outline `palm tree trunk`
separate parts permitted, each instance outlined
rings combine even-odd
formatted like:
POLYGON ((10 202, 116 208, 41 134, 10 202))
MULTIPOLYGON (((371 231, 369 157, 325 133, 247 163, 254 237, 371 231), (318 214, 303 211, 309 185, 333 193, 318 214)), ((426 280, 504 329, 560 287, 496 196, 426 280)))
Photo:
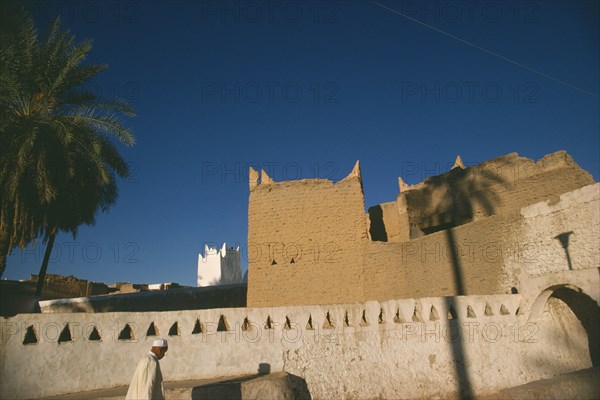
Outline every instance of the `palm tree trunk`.
POLYGON ((0 252, 0 278, 2 277, 6 267, 6 254, 5 256, 3 252, 0 252))
POLYGON ((38 280, 36 286, 35 297, 41 297, 42 288, 44 284, 47 268, 49 261, 50 256, 53 246, 56 234, 55 232, 50 234, 48 243, 45 252, 43 261, 38 276, 38 280))
POLYGON ((8 254, 8 235, 3 232, 0 229, 0 277, 1 279, 5 270, 8 254))

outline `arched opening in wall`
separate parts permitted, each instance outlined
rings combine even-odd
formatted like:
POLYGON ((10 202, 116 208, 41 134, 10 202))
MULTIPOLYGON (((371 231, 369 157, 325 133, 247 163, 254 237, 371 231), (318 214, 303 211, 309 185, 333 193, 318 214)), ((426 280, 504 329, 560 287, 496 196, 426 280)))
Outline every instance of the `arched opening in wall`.
POLYGON ((530 321, 534 320, 543 322, 542 328, 551 329, 554 336, 553 348, 558 349, 563 348, 567 350, 573 363, 580 364, 573 366, 580 369, 600 366, 600 343, 598 339, 600 335, 600 308, 596 302, 579 288, 569 285, 557 285, 544 290, 533 304, 530 321))

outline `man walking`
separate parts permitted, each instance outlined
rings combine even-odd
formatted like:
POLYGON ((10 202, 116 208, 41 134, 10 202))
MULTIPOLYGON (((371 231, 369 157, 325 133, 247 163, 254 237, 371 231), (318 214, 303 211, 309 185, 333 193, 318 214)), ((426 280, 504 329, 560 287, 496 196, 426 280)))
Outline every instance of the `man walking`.
POLYGON ((158 360, 162 359, 165 355, 168 349, 168 344, 166 339, 156 339, 153 342, 150 352, 142 358, 137 367, 129 387, 126 398, 128 400, 164 400, 163 378, 158 360))

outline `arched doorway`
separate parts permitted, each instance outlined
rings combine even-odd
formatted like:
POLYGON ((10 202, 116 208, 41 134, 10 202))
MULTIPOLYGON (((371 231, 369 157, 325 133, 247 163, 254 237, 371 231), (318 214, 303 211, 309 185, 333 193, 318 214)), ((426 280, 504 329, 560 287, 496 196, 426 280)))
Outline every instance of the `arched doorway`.
POLYGON ((596 302, 579 288, 568 284, 551 286, 542 292, 535 301, 532 308, 530 320, 542 320, 555 327, 558 340, 562 340, 575 352, 581 353, 581 358, 589 356, 589 362, 594 366, 600 366, 600 308, 596 302))

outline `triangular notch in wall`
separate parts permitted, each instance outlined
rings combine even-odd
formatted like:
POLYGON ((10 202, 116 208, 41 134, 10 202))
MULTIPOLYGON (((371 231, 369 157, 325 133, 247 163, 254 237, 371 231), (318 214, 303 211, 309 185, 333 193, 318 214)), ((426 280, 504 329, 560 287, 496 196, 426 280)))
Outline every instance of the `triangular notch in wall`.
POLYGON ((125 324, 124 328, 122 329, 120 333, 119 332, 118 340, 135 340, 134 336, 133 331, 129 324, 125 324))
POLYGON ((192 331, 192 334, 200 334, 205 332, 204 325, 200 322, 199 318, 198 320, 197 318, 192 331))
POLYGON ((24 345, 31 344, 37 344, 38 340, 36 332, 33 326, 34 325, 30 325, 27 329, 23 342, 24 345))
POLYGON ((154 323, 152 321, 147 330, 146 336, 156 336, 158 335, 158 331, 154 323))
POLYGON ((61 332, 58 339, 58 343, 68 342, 72 341, 72 336, 70 330, 69 324, 67 323, 61 332))
POLYGON ((168 334, 170 336, 179 336, 178 322, 175 322, 170 328, 168 334))
POLYGON ((225 317, 223 316, 225 315, 221 315, 218 322, 217 331, 220 332, 226 332, 230 330, 229 326, 225 317))
POLYGON ((94 326, 89 335, 88 338, 89 341, 100 341, 101 339, 101 337, 98 330, 96 326, 94 326))

